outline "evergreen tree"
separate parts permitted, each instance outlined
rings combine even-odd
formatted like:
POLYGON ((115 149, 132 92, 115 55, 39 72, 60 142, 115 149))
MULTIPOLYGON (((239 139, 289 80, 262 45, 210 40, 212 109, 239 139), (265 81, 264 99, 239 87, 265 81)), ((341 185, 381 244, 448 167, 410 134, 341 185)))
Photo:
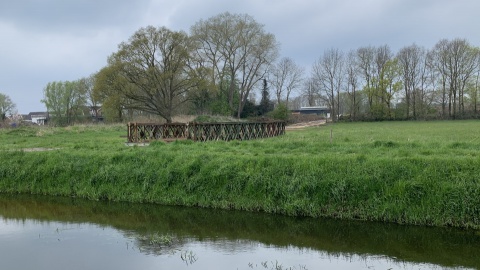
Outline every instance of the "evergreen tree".
POLYGON ((264 79, 263 80, 262 96, 258 111, 260 115, 264 115, 269 112, 273 110, 274 104, 270 100, 267 81, 268 80, 264 79))

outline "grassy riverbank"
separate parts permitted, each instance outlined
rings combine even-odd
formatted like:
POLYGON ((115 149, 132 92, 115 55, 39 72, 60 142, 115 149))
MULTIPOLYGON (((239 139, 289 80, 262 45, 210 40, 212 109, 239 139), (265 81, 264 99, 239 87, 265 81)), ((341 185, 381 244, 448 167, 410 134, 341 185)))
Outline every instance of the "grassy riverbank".
POLYGON ((0 192, 44 194, 124 201, 234 209, 304 216, 318 216, 383 221, 410 224, 480 228, 480 121, 453 121, 449 122, 397 122, 337 124, 287 132, 286 136, 264 140, 196 143, 185 141, 167 144, 156 142, 147 147, 124 147, 126 128, 123 126, 78 126, 66 128, 27 128, 0 130, 0 192))

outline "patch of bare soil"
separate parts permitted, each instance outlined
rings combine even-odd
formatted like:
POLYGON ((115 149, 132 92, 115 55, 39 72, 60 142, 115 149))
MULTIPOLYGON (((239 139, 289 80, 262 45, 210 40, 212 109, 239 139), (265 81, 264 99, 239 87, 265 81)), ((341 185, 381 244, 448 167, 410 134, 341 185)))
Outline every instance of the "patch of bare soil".
POLYGON ((326 124, 326 120, 318 120, 316 121, 312 121, 300 123, 298 123, 286 126, 286 130, 291 130, 302 129, 308 127, 318 126, 326 124))

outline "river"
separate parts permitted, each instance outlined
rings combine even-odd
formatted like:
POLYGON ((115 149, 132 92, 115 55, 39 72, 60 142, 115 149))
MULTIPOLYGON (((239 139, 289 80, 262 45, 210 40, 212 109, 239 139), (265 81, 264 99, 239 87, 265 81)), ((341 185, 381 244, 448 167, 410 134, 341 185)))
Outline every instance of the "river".
POLYGON ((0 269, 32 269, 43 270, 70 269, 101 269, 105 270, 136 269, 190 269, 194 270, 215 269, 288 269, 292 270, 335 269, 480 269, 480 235, 478 231, 461 230, 450 228, 436 228, 354 221, 341 221, 329 219, 298 218, 247 212, 161 206, 157 205, 86 201, 81 199, 0 194, 0 269))

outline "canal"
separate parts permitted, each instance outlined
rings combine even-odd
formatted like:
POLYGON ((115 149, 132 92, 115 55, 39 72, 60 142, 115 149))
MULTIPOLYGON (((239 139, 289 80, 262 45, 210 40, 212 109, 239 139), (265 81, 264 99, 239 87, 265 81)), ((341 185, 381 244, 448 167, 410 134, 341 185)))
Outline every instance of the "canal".
POLYGON ((74 269, 190 269, 194 270, 213 269, 289 269, 293 270, 334 269, 480 269, 480 232, 447 228, 436 228, 354 221, 342 221, 327 219, 297 218, 266 214, 193 208, 171 207, 147 204, 136 204, 88 201, 71 198, 64 198, 0 194, 0 269, 35 269, 39 270, 74 269))

